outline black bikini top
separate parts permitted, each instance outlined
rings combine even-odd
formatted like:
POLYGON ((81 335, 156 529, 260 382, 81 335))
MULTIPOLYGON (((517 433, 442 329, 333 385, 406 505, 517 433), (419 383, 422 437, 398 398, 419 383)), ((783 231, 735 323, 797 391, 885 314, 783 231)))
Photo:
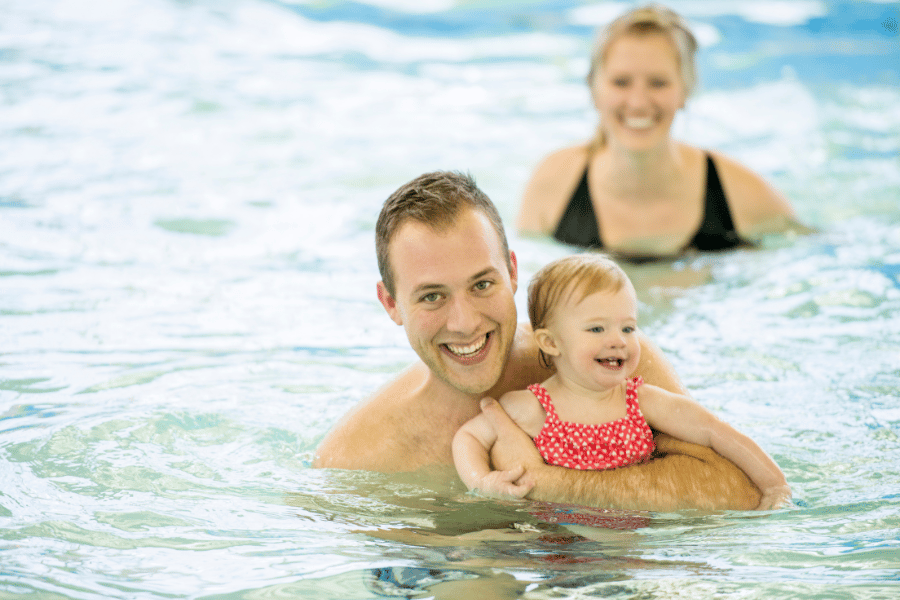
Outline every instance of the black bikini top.
MULTIPOLYGON (((699 229, 684 249, 692 248, 703 251, 725 250, 749 244, 738 235, 733 223, 731 212, 714 163, 711 156, 707 153, 707 175, 703 218, 699 229)), ((594 249, 603 249, 603 243, 600 237, 598 220, 593 209, 588 186, 588 170, 586 166, 582 177, 561 219, 553 237, 563 243, 594 249)))

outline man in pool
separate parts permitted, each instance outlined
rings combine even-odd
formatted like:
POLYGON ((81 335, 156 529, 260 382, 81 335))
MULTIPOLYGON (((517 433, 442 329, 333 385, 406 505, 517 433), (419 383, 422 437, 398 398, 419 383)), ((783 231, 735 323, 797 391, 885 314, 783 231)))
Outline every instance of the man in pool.
MULTIPOLYGON (((493 467, 529 491, 530 499, 604 507, 658 510, 686 508, 725 509, 753 509, 759 502, 759 492, 742 472, 714 451, 660 435, 655 441, 663 456, 643 464, 610 471, 580 471, 545 465, 530 438, 513 423, 493 398, 547 378, 528 324, 518 323, 514 296, 518 282, 516 255, 510 251, 498 210, 470 177, 448 171, 424 174, 399 188, 385 202, 376 226, 376 251, 382 280, 377 284, 377 297, 393 321, 404 328, 411 345, 421 360, 350 412, 330 431, 317 450, 314 466, 326 468, 361 469, 389 472, 414 471, 431 465, 452 465, 451 442, 458 428, 482 410, 494 423, 499 435, 492 454, 493 467)), ((686 393, 670 364, 647 338, 642 338, 638 373, 649 383, 677 392, 686 393)))

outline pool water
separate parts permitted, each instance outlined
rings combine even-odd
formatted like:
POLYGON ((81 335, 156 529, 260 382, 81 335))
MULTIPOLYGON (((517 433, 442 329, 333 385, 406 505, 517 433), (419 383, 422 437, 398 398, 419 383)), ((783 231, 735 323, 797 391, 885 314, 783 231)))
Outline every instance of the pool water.
MULTIPOLYGON (((376 300, 373 225, 382 200, 400 184, 429 169, 469 170, 511 223, 528 173, 545 152, 587 136, 595 122, 583 81, 593 28, 631 5, 625 2, 400 0, 319 2, 248 0, 0 0, 0 598, 529 598, 894 598, 900 591, 900 48, 897 3, 872 1, 672 2, 693 24, 702 43, 701 88, 675 126, 679 137, 739 157, 785 192, 816 235, 769 239, 758 249, 628 267, 638 289, 644 330, 660 345, 699 401, 751 436, 783 466, 797 505, 777 512, 624 513, 472 498, 446 468, 401 476, 310 469, 314 448, 340 416, 415 358, 376 300), (596 527, 565 526, 569 512, 597 520, 596 527)), ((572 249, 511 234, 523 277, 572 249)))

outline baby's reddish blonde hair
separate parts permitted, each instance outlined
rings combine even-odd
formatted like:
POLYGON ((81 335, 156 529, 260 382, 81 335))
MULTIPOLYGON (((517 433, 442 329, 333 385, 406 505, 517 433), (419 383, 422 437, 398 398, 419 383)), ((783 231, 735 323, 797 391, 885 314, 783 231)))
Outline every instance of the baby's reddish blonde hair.
MULTIPOLYGON (((561 258, 546 265, 533 276, 528 286, 528 309, 530 321, 533 331, 547 327, 552 319, 554 310, 563 302, 573 300, 577 303, 589 295, 598 292, 606 292, 615 293, 627 287, 633 289, 632 283, 621 267, 606 255, 598 253, 582 253, 561 258)), ((540 361, 545 367, 552 368, 552 361, 544 352, 540 350, 540 361)))

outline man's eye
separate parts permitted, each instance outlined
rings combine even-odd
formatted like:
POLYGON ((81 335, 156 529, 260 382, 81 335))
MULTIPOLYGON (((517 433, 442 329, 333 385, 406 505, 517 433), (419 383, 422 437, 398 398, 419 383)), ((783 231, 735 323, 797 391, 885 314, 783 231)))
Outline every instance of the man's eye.
POLYGON ((439 293, 430 293, 421 297, 420 301, 427 303, 433 303, 438 301, 440 297, 439 293))
POLYGON ((474 287, 477 291, 484 291, 491 287, 492 283, 491 281, 484 280, 476 283, 474 287))

